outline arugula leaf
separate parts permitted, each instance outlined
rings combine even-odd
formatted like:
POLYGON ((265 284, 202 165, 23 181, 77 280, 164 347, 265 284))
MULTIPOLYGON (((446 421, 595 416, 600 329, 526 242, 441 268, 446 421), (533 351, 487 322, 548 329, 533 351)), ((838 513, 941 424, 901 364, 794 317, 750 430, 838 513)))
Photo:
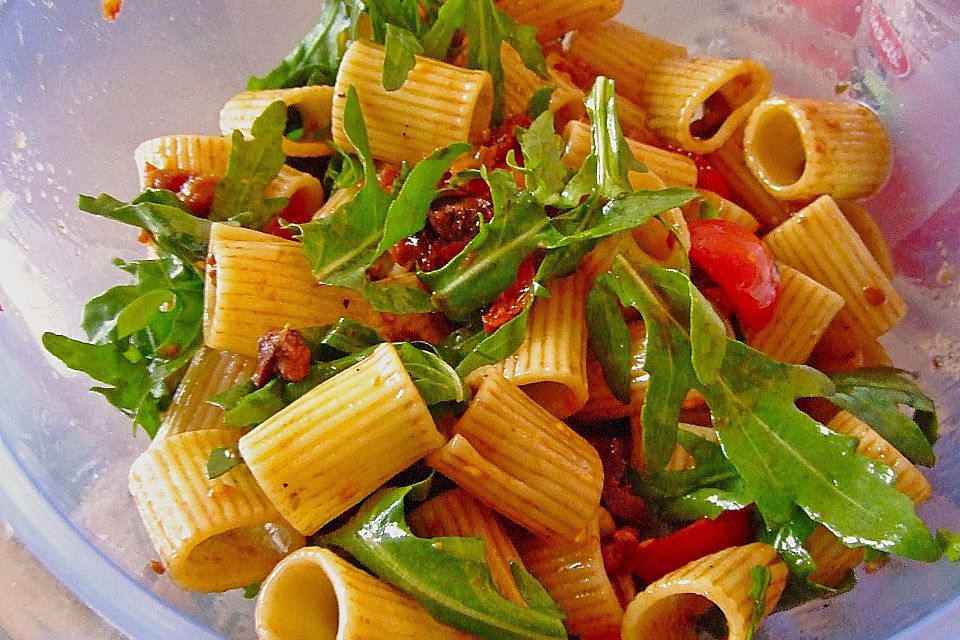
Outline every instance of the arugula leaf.
POLYGON ((586 100, 587 111, 593 125, 591 129, 593 154, 597 156, 596 181, 603 196, 610 200, 626 192, 632 191, 628 176, 630 171, 645 171, 643 165, 637 161, 628 147, 617 117, 615 103, 616 98, 613 80, 601 76, 597 78, 586 100))
POLYGON ((624 304, 638 307, 646 321, 648 344, 646 367, 651 377, 645 404, 657 403, 666 410, 675 411, 682 400, 673 393, 687 384, 700 390, 709 405, 724 453, 737 469, 769 528, 776 528, 792 518, 795 504, 848 544, 865 546, 923 561, 934 561, 942 555, 940 546, 915 513, 912 501, 892 487, 893 473, 888 467, 856 454, 850 440, 834 434, 795 407, 796 398, 828 395, 834 390, 828 377, 809 367, 779 363, 737 341, 727 338, 719 367, 715 366, 718 353, 703 344, 699 379, 694 369, 693 342, 703 343, 713 332, 692 332, 690 315, 709 306, 684 274, 651 266, 638 273, 621 257, 617 257, 611 282, 624 304), (666 365, 652 366, 656 352, 664 349, 684 356, 666 365), (653 384, 660 376, 667 378, 667 386, 653 384))
POLYGON ((161 251, 172 254, 189 264, 202 263, 206 257, 211 225, 210 221, 194 216, 172 192, 165 190, 147 189, 130 203, 120 201, 104 193, 96 198, 80 194, 77 207, 85 212, 119 221, 149 231, 161 251))
POLYGON ((549 111, 550 102, 555 91, 556 87, 552 85, 545 85, 536 90, 528 101, 527 114, 530 119, 534 121, 543 114, 549 111))
POLYGON ((429 406, 445 402, 465 402, 469 397, 469 390, 455 370, 438 355, 434 351, 432 345, 425 343, 416 346, 410 343, 402 343, 396 346, 400 359, 418 390, 424 402, 429 406))
POLYGON ((385 58, 382 79, 382 86, 388 91, 395 91, 403 86, 409 72, 416 64, 415 56, 423 53, 423 48, 415 35, 406 29, 387 23, 385 39, 385 58))
POLYGON ((937 534, 937 539, 941 544, 944 550, 944 554, 951 563, 960 562, 960 534, 949 531, 940 529, 937 534))
POLYGON ((354 0, 332 0, 323 3, 321 17, 291 53, 274 69, 262 78, 252 77, 248 80, 247 90, 253 91, 289 88, 310 85, 330 85, 334 84, 341 60, 349 42, 357 37, 357 28, 363 4, 354 0))
POLYGON ((920 388, 915 381, 915 374, 891 367, 878 367, 830 374, 837 391, 828 398, 837 406, 852 413, 870 426, 915 464, 933 466, 936 461, 932 446, 939 436, 939 426, 934 402, 920 388), (899 410, 899 405, 905 405, 915 410, 912 420, 899 410))
POLYGON ((261 583, 257 582, 258 583, 253 583, 244 587, 242 593, 244 598, 249 600, 254 599, 258 596, 261 588, 261 583))
POLYGON ((483 540, 475 538, 444 537, 428 539, 418 538, 411 533, 404 516, 405 499, 414 487, 382 489, 365 501, 355 516, 341 528, 320 538, 319 543, 338 547, 350 553, 358 562, 378 576, 409 594, 437 619, 455 628, 492 640, 533 640, 567 637, 559 609, 542 587, 518 565, 513 568, 529 606, 522 607, 504 598, 497 592, 485 560, 483 540))
POLYGON ((591 351, 601 367, 604 379, 614 396, 623 404, 629 404, 631 399, 631 343, 629 331, 617 304, 617 297, 604 280, 600 280, 595 283, 587 297, 586 308, 586 320, 591 351))
POLYGON ((267 107, 260 116, 255 119, 252 126, 252 139, 248 140, 238 131, 234 131, 231 140, 231 150, 225 175, 216 185, 213 204, 209 216, 210 221, 224 221, 239 215, 244 226, 259 230, 287 205, 287 198, 265 198, 265 189, 276 177, 283 166, 286 158, 282 150, 282 142, 287 120, 286 105, 281 101, 276 101, 267 107))
POLYGON ((752 640, 766 613, 766 608, 767 592, 771 579, 771 573, 768 567, 758 565, 751 568, 751 576, 753 583, 748 595, 754 602, 752 616, 751 626, 747 634, 746 640, 752 640))
POLYGON ((457 373, 464 378, 478 368, 501 361, 514 353, 522 345, 526 335, 526 330, 530 307, 528 306, 519 314, 500 327, 493 334, 488 334, 481 328, 461 349, 466 353, 456 367, 457 373))
POLYGON ((549 245, 559 240, 560 235, 552 225, 542 205, 528 192, 524 191, 501 207, 494 203, 495 212, 491 221, 480 226, 479 232, 462 251, 443 267, 434 271, 418 273, 418 278, 432 288, 434 304, 453 320, 463 321, 475 310, 487 306, 515 280, 518 267, 525 258, 539 247, 549 245))
POLYGON ((535 37, 535 30, 531 27, 519 24, 496 6, 492 0, 448 0, 440 9, 435 23, 422 40, 426 55, 442 60, 458 57, 449 51, 455 35, 459 32, 465 35, 463 47, 468 68, 484 70, 490 73, 494 87, 494 126, 502 122, 504 111, 504 72, 500 59, 501 45, 506 42, 516 49, 525 65, 539 75, 544 76, 546 72, 546 63, 535 37))
POLYGON ((72 369, 81 371, 109 387, 97 387, 92 390, 104 395, 111 404, 133 418, 134 428, 141 427, 152 437, 160 426, 160 414, 169 403, 176 382, 183 369, 202 342, 203 281, 197 270, 169 254, 158 259, 117 264, 137 279, 135 284, 116 286, 91 300, 85 307, 82 326, 91 342, 87 343, 51 333, 43 334, 42 341, 45 348, 72 369))
POLYGON ((209 456, 207 464, 207 477, 212 480, 222 476, 242 463, 242 459, 238 451, 233 448, 222 447, 213 449, 209 456))
MULTIPOLYGON (((515 167, 525 175, 525 188, 532 193, 542 204, 549 206, 557 204, 561 193, 566 185, 569 169, 562 163, 563 145, 562 138, 554 132, 554 114, 548 110, 535 119, 528 129, 518 129, 517 136, 524 162, 524 167, 515 167)), ((508 154, 508 163, 512 159, 508 154)))
POLYGON ((316 327, 303 328, 298 330, 311 352, 312 359, 316 361, 326 361, 335 359, 345 355, 355 353, 379 344, 385 341, 377 331, 363 324, 348 318, 342 318, 333 323, 316 327))

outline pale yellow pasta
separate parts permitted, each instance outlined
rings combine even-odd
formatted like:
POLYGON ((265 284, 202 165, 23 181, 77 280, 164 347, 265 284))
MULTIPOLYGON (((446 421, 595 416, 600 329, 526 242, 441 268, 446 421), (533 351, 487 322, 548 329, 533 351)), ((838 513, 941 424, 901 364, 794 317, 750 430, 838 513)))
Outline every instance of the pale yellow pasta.
MULTIPOLYGON (((660 178, 666 186, 693 187, 697 180, 697 169, 693 160, 686 156, 627 138, 627 143, 635 158, 646 166, 647 170, 660 178)), ((568 167, 579 168, 583 161, 591 152, 592 135, 590 125, 580 121, 572 121, 565 127, 563 136, 565 144, 563 161, 568 167)))
POLYGON ((774 548, 759 542, 741 547, 733 547, 692 562, 652 584, 639 594, 627 608, 623 622, 622 640, 645 640, 649 638, 664 640, 693 640, 697 638, 696 621, 713 605, 717 606, 725 617, 729 640, 748 640, 754 625, 754 599, 750 594, 755 582, 750 571, 755 567, 765 567, 771 575, 766 591, 766 614, 770 613, 776 604, 786 584, 787 567, 778 557, 774 548))
POLYGON ((619 123, 623 132, 628 139, 632 139, 647 144, 652 144, 657 141, 656 136, 649 131, 646 126, 646 115, 641 108, 624 96, 617 93, 616 98, 615 107, 619 123))
POLYGON ((840 210, 864 243, 886 276, 892 280, 895 274, 893 260, 889 246, 876 220, 865 208, 855 201, 846 200, 837 202, 840 210))
POLYGON ((770 75, 764 66, 754 60, 731 60, 708 58, 667 58, 659 61, 646 71, 637 96, 632 96, 647 115, 647 127, 662 138, 690 151, 703 154, 715 151, 732 137, 743 124, 755 106, 769 94, 772 83, 770 75))
POLYGON ((538 89, 548 85, 554 87, 549 103, 549 110, 560 116, 562 120, 585 116, 584 93, 565 77, 552 68, 548 70, 549 78, 542 78, 526 67, 516 50, 505 42, 501 49, 501 61, 504 71, 505 110, 508 115, 525 114, 531 99, 538 89))
POLYGON ((589 281, 581 273, 570 276, 551 280, 547 285, 548 297, 535 298, 529 313, 524 341, 515 353, 502 362, 492 366, 506 379, 517 385, 530 397, 558 418, 566 418, 585 405, 588 395, 586 367, 587 335, 586 331, 585 304, 589 281))
POLYGON ((537 37, 542 42, 558 38, 568 32, 600 23, 618 14, 623 5, 623 0, 554 0, 546 3, 535 0, 495 0, 498 7, 519 22, 536 27, 537 37))
POLYGON ((765 241, 778 259, 802 272, 841 295, 845 301, 845 306, 838 315, 867 338, 878 337, 898 323, 906 313, 906 304, 855 231, 830 196, 822 196, 765 236, 765 241))
POLYGON ((234 430, 208 429, 172 435, 142 453, 133 464, 129 473, 129 488, 153 545, 168 576, 182 588, 195 591, 218 592, 242 587, 262 580, 287 553, 303 545, 304 539, 287 524, 264 494, 246 467, 241 464, 212 481, 207 474, 207 463, 214 448, 235 448, 240 433, 234 430))
MULTIPOLYGON (((756 233, 760 225, 756 218, 749 212, 739 205, 711 191, 699 189, 700 198, 715 209, 717 218, 736 224, 746 229, 752 233, 756 233)), ((685 214, 692 207, 696 213, 692 219, 700 219, 700 201, 694 201, 684 208, 685 214)))
POLYGON ((793 213, 804 204, 780 200, 771 195, 757 179, 746 164, 742 143, 742 131, 738 131, 723 145, 708 156, 709 162, 722 176, 730 187, 736 198, 759 223, 762 228, 768 230, 778 225, 789 218, 793 213))
POLYGON ((538 535, 577 540, 583 537, 598 508, 603 476, 599 455, 587 441, 532 400, 515 385, 492 370, 484 374, 469 408, 453 428, 454 436, 447 445, 427 458, 429 464, 497 511, 538 535))
POLYGON ((491 77, 487 72, 464 69, 428 58, 417 56, 415 66, 411 69, 403 86, 389 93, 381 84, 385 56, 383 47, 366 41, 354 41, 346 51, 338 73, 333 101, 332 126, 334 143, 346 149, 353 150, 344 128, 344 109, 349 87, 356 88, 366 125, 370 148, 374 157, 398 164, 403 161, 414 164, 440 148, 456 142, 477 143, 490 121, 493 105, 493 91, 491 77))
MULTIPOLYGON (((868 425, 847 411, 841 411, 826 424, 832 431, 857 439, 857 453, 881 462, 890 467, 895 475, 894 487, 913 501, 916 506, 930 498, 932 489, 928 481, 912 463, 868 425)), ((855 567, 863 561, 864 549, 848 547, 822 525, 818 525, 804 543, 817 566, 817 570, 811 576, 812 581, 831 587, 835 586, 855 567)))
POLYGON ((469 640, 474 637, 439 623, 410 596, 347 562, 329 550, 316 547, 305 547, 285 558, 262 584, 256 606, 255 617, 258 640, 469 640))
POLYGON ((381 326, 377 315, 360 295, 350 290, 318 284, 300 243, 224 224, 214 224, 211 231, 205 288, 204 333, 205 344, 210 348, 227 350, 255 357, 259 338, 269 331, 287 326, 300 328, 330 323, 346 316, 375 327, 381 326))
MULTIPOLYGON (((145 141, 136 148, 135 156, 141 188, 147 188, 150 177, 148 165, 161 170, 184 170, 219 177, 226 173, 229 161, 231 142, 226 136, 188 135, 168 135, 145 141)), ((324 204, 325 195, 320 179, 284 164, 276 178, 265 188, 265 196, 271 198, 278 197, 290 199, 286 210, 310 213, 316 211, 324 204)))
POLYGON ((895 477, 894 487, 918 505, 930 498, 932 491, 930 484, 914 464, 868 425, 847 411, 842 411, 826 425, 832 430, 843 435, 857 439, 858 443, 857 453, 881 462, 893 470, 895 477))
POLYGON ((334 88, 329 86, 314 85, 293 88, 243 92, 232 97, 221 110, 219 123, 222 134, 226 136, 237 130, 248 137, 252 135, 253 122, 275 101, 282 101, 288 109, 288 125, 291 112, 296 112, 303 130, 297 141, 285 136, 282 141, 282 150, 287 157, 316 157, 332 155, 333 151, 328 143, 331 137, 331 112, 334 88))
POLYGON ((765 353, 777 361, 800 364, 806 361, 835 316, 844 306, 844 299, 832 290, 787 265, 779 263, 778 268, 780 275, 780 291, 774 313, 766 326, 758 331, 746 330, 747 343, 754 348, 765 353))
POLYGON ((609 20, 595 26, 578 29, 571 35, 569 43, 569 55, 582 65, 615 81, 618 93, 637 103, 642 95, 641 83, 648 70, 665 58, 685 58, 688 52, 681 46, 663 40, 615 20, 609 20))
POLYGON ((166 438, 179 433, 204 429, 224 428, 223 410, 207 401, 212 397, 251 377, 256 367, 256 361, 248 356, 201 347, 192 359, 173 397, 169 410, 164 414, 163 421, 150 446, 155 446, 166 438))
POLYGON ((611 633, 619 630, 623 612, 615 590, 606 572, 601 551, 599 530, 595 518, 587 535, 578 542, 560 540, 528 539, 521 547, 521 554, 526 568, 547 590, 565 614, 565 624, 569 633, 577 636, 583 640, 609 638, 611 633))
POLYGON ((747 164, 766 189, 776 197, 788 200, 810 199, 826 194, 838 198, 861 198, 874 194, 883 183, 889 170, 891 155, 890 141, 883 126, 875 114, 859 103, 827 100, 773 98, 760 103, 750 116, 744 131, 744 151, 747 164))
POLYGON ((427 538, 450 536, 473 537, 484 540, 485 557, 494 583, 501 595, 521 606, 527 606, 516 584, 511 565, 523 566, 518 552, 498 516, 488 507, 477 500, 464 490, 457 488, 443 493, 429 500, 407 515, 407 522, 416 536, 427 538))
POLYGON ((359 364, 322 383, 240 438, 239 449, 248 468, 275 506, 299 532, 311 534, 360 501, 389 479, 444 443, 420 395, 393 346, 385 342, 359 364))

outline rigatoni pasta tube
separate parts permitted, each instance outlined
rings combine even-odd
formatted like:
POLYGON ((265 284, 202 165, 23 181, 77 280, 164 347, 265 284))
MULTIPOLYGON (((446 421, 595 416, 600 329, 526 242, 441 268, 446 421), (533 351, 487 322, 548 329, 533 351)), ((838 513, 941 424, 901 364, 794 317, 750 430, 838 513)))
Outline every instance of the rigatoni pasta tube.
MULTIPOLYGON (((748 211, 739 205, 711 191, 703 189, 698 189, 701 199, 716 210, 716 218, 736 224, 755 234, 760 226, 756 218, 748 211)), ((684 207, 685 214, 692 209, 697 213, 687 221, 701 219, 700 213, 701 201, 693 201, 684 207)))
POLYGON ((235 448, 239 434, 235 430, 209 429, 172 435, 141 454, 130 468, 129 488, 151 540, 169 577, 182 588, 195 591, 216 592, 243 587, 263 579, 289 551, 303 546, 304 538, 291 529, 264 494, 246 467, 241 464, 214 480, 207 475, 207 463, 214 448, 235 448))
POLYGON ((359 364, 325 381, 239 439, 239 449, 248 467, 272 502, 295 528, 305 534, 311 534, 357 503, 393 476, 444 444, 428 410, 392 344, 383 344, 359 364))
POLYGON ((547 285, 549 296, 536 298, 529 313, 526 337, 516 352, 501 363, 492 366, 508 380, 517 385, 540 405, 559 418, 566 418, 582 407, 587 399, 586 357, 587 345, 585 307, 588 279, 579 273, 570 276, 551 280, 547 285))
POLYGON ((612 633, 619 631, 623 611, 604 566, 597 524, 593 523, 586 537, 577 542, 558 540, 531 539, 521 546, 521 553, 526 568, 547 590, 566 616, 565 622, 568 632, 584 640, 598 640, 611 637, 612 633))
POLYGON ((781 362, 800 364, 806 361, 835 316, 844 306, 844 299, 835 292, 783 263, 777 265, 780 273, 780 292, 773 315, 767 325, 759 331, 747 330, 747 344, 781 362))
POLYGON ((211 230, 205 288, 204 329, 205 344, 210 348, 227 350, 250 356, 257 356, 257 342, 266 332, 286 326, 297 328, 326 324, 347 317, 375 326, 379 324, 377 315, 360 295, 350 290, 318 284, 300 243, 245 229, 239 231, 226 224, 214 224, 211 230))
POLYGON ((906 304, 831 197, 822 196, 775 229, 764 238, 773 253, 778 259, 804 273, 841 295, 847 303, 838 315, 868 338, 878 337, 898 323, 906 313, 906 304))
POLYGON ((288 116, 287 128, 294 124, 290 119, 296 115, 300 129, 296 141, 285 135, 282 141, 282 149, 285 155, 292 157, 316 157, 332 155, 333 151, 328 143, 331 136, 331 112, 334 87, 318 85, 301 87, 259 91, 248 91, 235 95, 222 108, 219 121, 221 133, 226 136, 237 130, 249 137, 255 121, 271 103, 281 101, 286 105, 288 116))
POLYGON ((511 567, 512 563, 522 565, 519 554, 498 516, 488 507, 477 500, 464 490, 457 488, 441 494, 422 504, 407 516, 407 522, 415 535, 425 538, 452 536, 481 538, 484 542, 485 558, 497 590, 506 598, 522 606, 527 606, 518 588, 511 567))
POLYGON ((501 62, 504 74, 505 110, 508 115, 526 114, 530 100, 537 90, 548 85, 554 88, 550 98, 549 107, 550 111, 561 114, 563 121, 585 115, 584 93, 556 71, 549 68, 549 79, 542 78, 526 67, 517 51, 505 42, 501 49, 501 62))
POLYGON ((418 56, 402 87, 389 93, 381 84, 385 56, 383 47, 366 41, 354 41, 346 51, 338 73, 333 101, 332 126, 334 143, 346 149, 353 150, 344 127, 344 108, 349 87, 354 87, 357 92, 365 121, 371 151, 374 157, 398 164, 404 161, 414 165, 437 149, 456 142, 477 143, 490 121, 493 105, 492 79, 487 72, 464 69, 428 58, 418 56))
POLYGON ((667 58, 656 63, 646 72, 635 100, 647 115, 647 128, 685 149, 702 154, 713 152, 730 139, 747 118, 754 107, 769 95, 772 84, 770 74, 764 66, 754 60, 731 60, 708 58, 667 58))
POLYGON ((894 266, 890 248, 879 225, 872 215, 861 205, 854 201, 846 200, 837 202, 838 207, 864 243, 886 276, 892 280, 895 274, 894 266))
MULTIPOLYGON (((231 140, 225 137, 189 134, 161 136, 141 143, 134 154, 140 180, 141 189, 148 187, 151 175, 148 165, 160 170, 178 170, 221 177, 227 172, 231 148, 231 140)), ((293 212, 311 213, 317 211, 324 203, 325 195, 320 179, 284 164, 276 178, 265 189, 265 196, 288 198, 290 201, 283 213, 294 217, 293 212)))
POLYGON ((658 38, 615 20, 609 20, 595 26, 578 29, 569 37, 569 55, 582 65, 614 80, 619 93, 636 103, 641 96, 640 84, 646 72, 664 58, 687 57, 686 49, 676 44, 658 38))
POLYGON ((874 194, 882 185, 888 173, 891 156, 891 145, 885 130, 875 114, 859 103, 827 100, 774 98, 760 103, 751 114, 744 131, 744 151, 747 164, 766 189, 778 198, 790 200, 809 199, 825 194, 838 198, 861 198, 874 194))
POLYGON ((602 483, 602 468, 598 453, 587 441, 532 400, 517 387, 494 371, 485 374, 467 411, 453 427, 454 436, 448 444, 427 458, 429 464, 497 511, 536 534, 574 540, 582 538, 598 508, 602 483))
POLYGON ((472 636, 446 626, 437 621, 408 595, 351 564, 331 551, 317 547, 306 547, 285 558, 262 584, 256 604, 255 617, 257 636, 261 640, 470 640, 472 636))
POLYGON ((618 14, 623 6, 623 0, 554 0, 546 3, 535 0, 497 0, 496 4, 499 8, 519 22, 536 27, 538 39, 543 42, 557 38, 568 32, 600 23, 618 14))
POLYGON ((256 361, 248 356, 201 347, 193 358, 179 385, 161 425, 150 446, 155 446, 164 439, 177 433, 225 427, 222 409, 207 401, 214 396, 251 377, 256 367, 256 361))
POLYGON ((646 640, 653 637, 662 640, 689 640, 697 637, 696 622, 712 605, 716 605, 725 617, 729 640, 748 640, 754 627, 755 599, 749 594, 755 584, 750 570, 760 566, 770 571, 770 580, 766 590, 765 615, 770 613, 776 604, 785 586, 788 571, 786 565, 778 559, 774 548, 761 542, 740 547, 733 547, 692 562, 650 585, 633 600, 627 608, 623 622, 622 640, 646 640))
POLYGON ((644 401, 649 375, 643 369, 646 357, 645 325, 641 320, 628 324, 631 341, 630 379, 631 383, 631 395, 629 404, 624 404, 614 397, 603 377, 602 370, 598 362, 593 358, 588 358, 587 370, 589 395, 587 403, 571 418, 575 421, 584 423, 624 418, 637 414, 638 415, 644 401))

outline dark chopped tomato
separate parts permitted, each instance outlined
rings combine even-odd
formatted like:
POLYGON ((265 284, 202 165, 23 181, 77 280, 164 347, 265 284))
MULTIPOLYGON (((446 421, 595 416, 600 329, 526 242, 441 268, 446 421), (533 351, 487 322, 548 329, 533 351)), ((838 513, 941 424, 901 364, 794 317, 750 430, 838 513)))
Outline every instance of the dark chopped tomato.
POLYGON ((600 455, 604 473, 604 482, 601 495, 601 503, 618 522, 636 528, 642 528, 648 525, 648 513, 643 499, 635 494, 624 482, 624 476, 629 465, 627 459, 627 444, 625 439, 620 437, 592 438, 591 442, 600 455))
POLYGON ((601 545, 606 569, 612 575, 634 574, 644 582, 650 584, 690 562, 725 549, 750 543, 754 538, 752 510, 748 508, 737 511, 725 511, 714 520, 701 519, 663 538, 639 540, 636 530, 626 527, 618 530, 601 545))
POLYGON ((742 227, 727 221, 715 219, 698 221, 689 224, 691 240, 690 260, 707 274, 719 287, 745 328, 759 332, 770 320, 776 307, 780 290, 780 277, 771 252, 760 239, 742 227))
POLYGON ((270 331, 260 338, 258 342, 258 362, 252 381, 257 388, 264 386, 268 381, 278 376, 285 380, 293 382, 301 380, 309 373, 311 358, 310 350, 305 343, 300 332, 294 329, 283 329, 270 331))
POLYGON ((146 167, 146 186, 151 188, 164 189, 174 192, 179 199, 198 217, 205 218, 209 215, 213 202, 216 185, 220 180, 219 176, 182 169, 160 169, 148 163, 146 167))
POLYGON ((449 194, 436 199, 429 210, 427 224, 423 230, 401 241, 390 250, 390 254, 397 263, 406 268, 416 267, 422 271, 431 271, 441 268, 460 252, 478 232, 481 218, 487 222, 493 217, 493 207, 487 190, 486 195, 474 195, 468 192, 449 194))
POLYGON ((489 141, 478 150, 477 157, 487 169, 508 168, 506 159, 510 151, 514 151, 515 161, 519 166, 523 166, 521 150, 516 135, 516 127, 528 128, 532 123, 530 119, 526 114, 515 114, 507 119, 499 128, 491 133, 489 141))
POLYGON ((486 333, 492 333, 518 315, 531 303, 533 295, 533 283, 541 256, 535 253, 527 257, 519 265, 515 282, 498 296, 482 316, 483 325, 486 333))

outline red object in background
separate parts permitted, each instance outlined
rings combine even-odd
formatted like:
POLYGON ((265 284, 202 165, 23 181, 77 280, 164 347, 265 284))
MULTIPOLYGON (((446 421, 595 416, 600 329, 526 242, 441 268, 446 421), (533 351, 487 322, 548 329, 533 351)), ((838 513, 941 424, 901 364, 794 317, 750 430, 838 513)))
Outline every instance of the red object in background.
POLYGON ((605 566, 612 575, 636 574, 647 585, 695 560, 731 547, 749 544, 754 538, 752 509, 748 508, 737 511, 725 511, 714 520, 701 519, 663 538, 639 541, 634 531, 627 528, 618 530, 611 541, 604 544, 603 551, 605 566))
POLYGON ((860 21, 863 4, 863 0, 791 0, 791 3, 804 9, 815 21, 843 34, 853 36, 857 30, 860 21))
POLYGON ((770 321, 776 306, 780 290, 780 278, 772 254, 761 240, 745 229, 731 222, 716 219, 697 221, 689 224, 691 240, 690 260, 707 274, 720 288, 731 304, 744 327, 757 331, 761 329, 770 321))

